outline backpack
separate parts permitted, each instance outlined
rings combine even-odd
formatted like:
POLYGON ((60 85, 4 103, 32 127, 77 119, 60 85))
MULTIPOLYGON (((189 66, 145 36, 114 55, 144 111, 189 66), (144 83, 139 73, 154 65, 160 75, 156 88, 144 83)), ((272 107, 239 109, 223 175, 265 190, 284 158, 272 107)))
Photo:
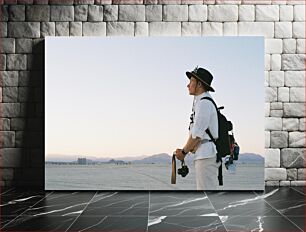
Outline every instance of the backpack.
MULTIPOLYGON (((219 110, 224 109, 224 107, 219 107, 219 109, 213 99, 209 97, 204 97, 200 99, 202 100, 205 99, 211 101, 214 105, 216 109, 217 113, 218 121, 218 139, 214 139, 211 133, 208 128, 205 131, 209 136, 211 140, 215 143, 217 151, 216 163, 220 161, 222 163, 222 158, 226 157, 226 156, 231 154, 230 143, 229 133, 233 128, 231 121, 228 121, 224 115, 219 110)), ((223 185, 222 166, 222 164, 221 164, 219 168, 219 176, 218 174, 219 185, 223 185)))
POLYGON ((229 134, 230 142, 231 151, 231 155, 233 159, 234 160, 238 160, 239 156, 240 147, 239 146, 234 137, 234 136, 233 132, 230 136, 229 134))
POLYGON ((240 147, 239 146, 236 142, 234 145, 233 155, 233 159, 236 160, 238 160, 239 156, 240 147))

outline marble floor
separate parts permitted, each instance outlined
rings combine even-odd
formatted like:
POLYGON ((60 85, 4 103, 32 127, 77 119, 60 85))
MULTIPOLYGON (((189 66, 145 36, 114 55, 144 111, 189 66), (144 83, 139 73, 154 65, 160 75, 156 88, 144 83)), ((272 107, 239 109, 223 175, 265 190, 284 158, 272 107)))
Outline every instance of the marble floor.
POLYGON ((109 191, 82 191, 78 192, 64 191, 52 191, 24 190, 12 188, 6 189, 1 189, 0 199, 1 213, 1 231, 70 231, 141 232, 152 231, 157 232, 167 232, 234 231, 253 231, 286 232, 305 231, 305 187, 266 187, 265 191, 261 192, 247 191, 223 192, 183 191, 179 192, 167 191, 127 191, 123 192, 109 191))

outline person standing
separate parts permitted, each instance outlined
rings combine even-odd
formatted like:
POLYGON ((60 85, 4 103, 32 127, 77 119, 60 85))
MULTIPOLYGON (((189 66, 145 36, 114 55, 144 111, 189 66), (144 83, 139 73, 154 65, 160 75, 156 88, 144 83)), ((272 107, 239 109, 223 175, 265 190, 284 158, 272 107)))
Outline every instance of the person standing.
POLYGON ((213 78, 212 74, 207 69, 196 67, 192 72, 185 72, 190 81, 187 87, 190 95, 194 95, 194 98, 191 118, 190 116, 189 135, 188 140, 183 148, 177 148, 175 152, 177 159, 183 160, 188 153, 194 154, 194 161, 196 177, 197 190, 214 190, 218 188, 218 169, 222 162, 216 162, 216 158, 217 150, 215 144, 204 130, 208 129, 214 139, 218 139, 218 118, 216 109, 213 103, 206 99, 201 99, 204 97, 212 97, 209 92, 215 92, 211 85, 213 78))

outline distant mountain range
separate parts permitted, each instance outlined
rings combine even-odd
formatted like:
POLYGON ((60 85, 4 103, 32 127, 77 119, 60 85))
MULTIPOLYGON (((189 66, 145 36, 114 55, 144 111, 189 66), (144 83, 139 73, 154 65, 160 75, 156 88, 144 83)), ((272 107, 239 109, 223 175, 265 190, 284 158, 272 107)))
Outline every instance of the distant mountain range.
POLYGON ((258 154, 250 153, 241 153, 243 154, 239 154, 239 158, 237 162, 238 163, 264 163, 264 157, 258 154))
MULTIPOLYGON (((172 155, 170 156, 169 154, 165 153, 159 153, 161 154, 157 154, 149 156, 127 157, 122 157, 114 159, 115 158, 99 158, 91 156, 79 156, 57 155, 53 155, 47 156, 46 161, 47 162, 72 162, 76 161, 79 157, 84 157, 89 160, 96 162, 108 163, 123 162, 129 162, 137 164, 157 164, 159 163, 166 164, 164 163, 171 164, 172 160, 172 155)), ((252 153, 241 153, 243 154, 239 154, 239 158, 238 163, 264 163, 264 159, 261 155, 252 153)), ((193 156, 188 155, 185 160, 186 163, 189 164, 193 162, 193 156)), ((179 160, 176 161, 179 162, 179 160)))
POLYGON ((173 157, 165 153, 160 153, 162 154, 157 154, 141 159, 130 161, 133 163, 138 163, 136 164, 144 163, 142 164, 155 163, 171 163, 171 158, 173 157))
MULTIPOLYGON (((146 163, 144 164, 153 163, 166 163, 170 164, 172 161, 172 156, 169 155, 165 153, 161 153, 163 154, 158 154, 147 157, 146 158, 132 161, 132 163, 146 163)), ((237 162, 240 163, 264 163, 264 159, 261 155, 252 153, 241 153, 243 154, 239 154, 239 158, 237 162)), ((185 163, 192 163, 193 161, 193 157, 189 155, 188 155, 185 160, 185 163)), ((179 162, 178 159, 177 162, 179 162)))

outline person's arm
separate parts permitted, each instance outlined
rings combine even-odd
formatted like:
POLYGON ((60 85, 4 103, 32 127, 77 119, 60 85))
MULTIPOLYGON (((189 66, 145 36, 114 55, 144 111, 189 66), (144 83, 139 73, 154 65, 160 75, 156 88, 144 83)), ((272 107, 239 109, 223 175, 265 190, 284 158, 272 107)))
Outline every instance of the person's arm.
POLYGON ((194 153, 197 149, 199 146, 201 142, 201 138, 197 137, 196 138, 192 138, 191 134, 188 139, 186 144, 183 149, 186 153, 191 152, 193 152, 194 153))
MULTIPOLYGON (((190 135, 188 139, 186 144, 183 149, 185 154, 189 152, 193 152, 197 149, 200 144, 201 140, 204 139, 204 135, 205 131, 208 127, 210 120, 210 113, 209 113, 213 106, 211 102, 207 101, 201 101, 200 104, 202 105, 199 105, 195 106, 195 112, 196 112, 194 120, 194 124, 191 130, 190 131, 190 135)), ((177 149, 176 151, 176 155, 179 160, 183 160, 185 156, 182 151, 182 149, 177 149)))
POLYGON ((199 146, 201 142, 201 138, 198 137, 194 138, 190 135, 185 146, 184 145, 183 149, 177 149, 176 151, 176 155, 179 160, 183 160, 185 157, 184 153, 186 154, 190 152, 195 152, 198 147, 199 146))

